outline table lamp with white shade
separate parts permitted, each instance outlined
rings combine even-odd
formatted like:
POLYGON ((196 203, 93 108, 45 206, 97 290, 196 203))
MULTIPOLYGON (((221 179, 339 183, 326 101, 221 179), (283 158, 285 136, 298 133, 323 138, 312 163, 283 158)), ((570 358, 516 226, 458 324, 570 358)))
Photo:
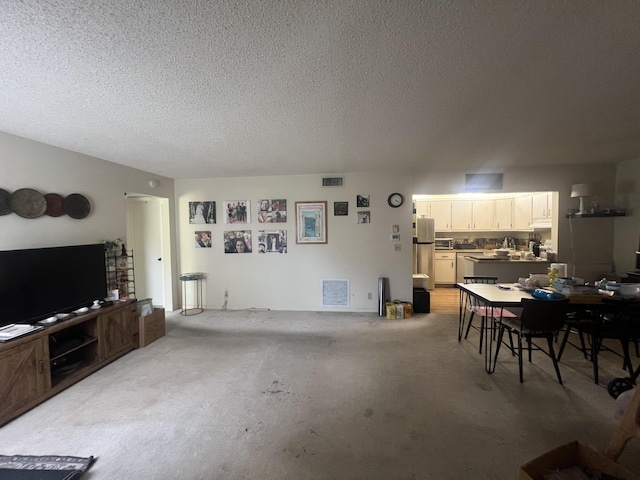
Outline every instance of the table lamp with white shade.
POLYGON ((571 191, 571 198, 579 197, 580 201, 579 209, 578 213, 581 214, 587 213, 584 204, 584 197, 587 197, 591 195, 591 189, 589 184, 573 184, 571 191))

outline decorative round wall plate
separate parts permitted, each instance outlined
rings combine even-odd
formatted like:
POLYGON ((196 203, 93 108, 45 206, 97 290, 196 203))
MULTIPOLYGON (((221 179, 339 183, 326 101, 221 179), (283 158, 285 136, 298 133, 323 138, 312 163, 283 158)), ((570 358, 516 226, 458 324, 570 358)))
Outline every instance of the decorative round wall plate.
POLYGON ((10 200, 11 196, 9 192, 3 189, 0 189, 0 215, 5 215, 11 213, 10 200))
POLYGON ((90 204, 87 198, 80 194, 76 193, 68 195, 64 198, 63 203, 63 208, 65 213, 71 217, 75 219, 82 219, 86 217, 90 212, 91 208, 90 204))
POLYGON ((46 210, 46 201, 43 195, 38 191, 28 188, 23 188, 18 190, 17 190, 11 194, 10 205, 13 212, 24 218, 36 218, 42 216, 46 210))
POLYGON ((58 217, 64 215, 63 202, 63 198, 61 195, 54 193, 48 193, 44 195, 46 202, 46 207, 45 214, 52 217, 58 217))

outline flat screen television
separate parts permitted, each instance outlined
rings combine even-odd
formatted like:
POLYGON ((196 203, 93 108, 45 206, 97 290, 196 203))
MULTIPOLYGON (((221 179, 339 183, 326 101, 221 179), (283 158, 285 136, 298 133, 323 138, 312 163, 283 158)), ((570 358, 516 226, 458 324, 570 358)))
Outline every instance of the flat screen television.
POLYGON ((33 323, 56 314, 70 312, 81 307, 91 305, 95 299, 104 299, 107 293, 104 244, 85 245, 0 251, 0 326, 15 323, 33 323))

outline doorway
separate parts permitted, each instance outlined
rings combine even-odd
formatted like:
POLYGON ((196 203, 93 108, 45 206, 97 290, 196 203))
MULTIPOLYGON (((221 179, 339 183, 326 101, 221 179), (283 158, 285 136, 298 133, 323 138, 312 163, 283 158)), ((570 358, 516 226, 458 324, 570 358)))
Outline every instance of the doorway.
POLYGON ((136 295, 138 299, 151 298, 154 308, 164 308, 169 311, 173 310, 173 294, 171 264, 171 255, 169 225, 169 204, 166 198, 144 195, 128 194, 126 202, 127 220, 127 243, 134 253, 134 271, 136 295))

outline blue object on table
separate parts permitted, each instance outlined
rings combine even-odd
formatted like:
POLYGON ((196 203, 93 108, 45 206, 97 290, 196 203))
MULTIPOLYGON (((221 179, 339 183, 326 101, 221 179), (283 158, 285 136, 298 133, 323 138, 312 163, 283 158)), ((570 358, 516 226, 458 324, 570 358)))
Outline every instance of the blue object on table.
POLYGON ((194 272, 192 273, 184 273, 179 276, 180 280, 184 281, 197 280, 202 278, 203 274, 200 272, 194 272))
POLYGON ((541 289, 535 289, 531 294, 534 298, 544 300, 557 300, 565 298, 564 294, 557 292, 552 292, 547 290, 541 289))

